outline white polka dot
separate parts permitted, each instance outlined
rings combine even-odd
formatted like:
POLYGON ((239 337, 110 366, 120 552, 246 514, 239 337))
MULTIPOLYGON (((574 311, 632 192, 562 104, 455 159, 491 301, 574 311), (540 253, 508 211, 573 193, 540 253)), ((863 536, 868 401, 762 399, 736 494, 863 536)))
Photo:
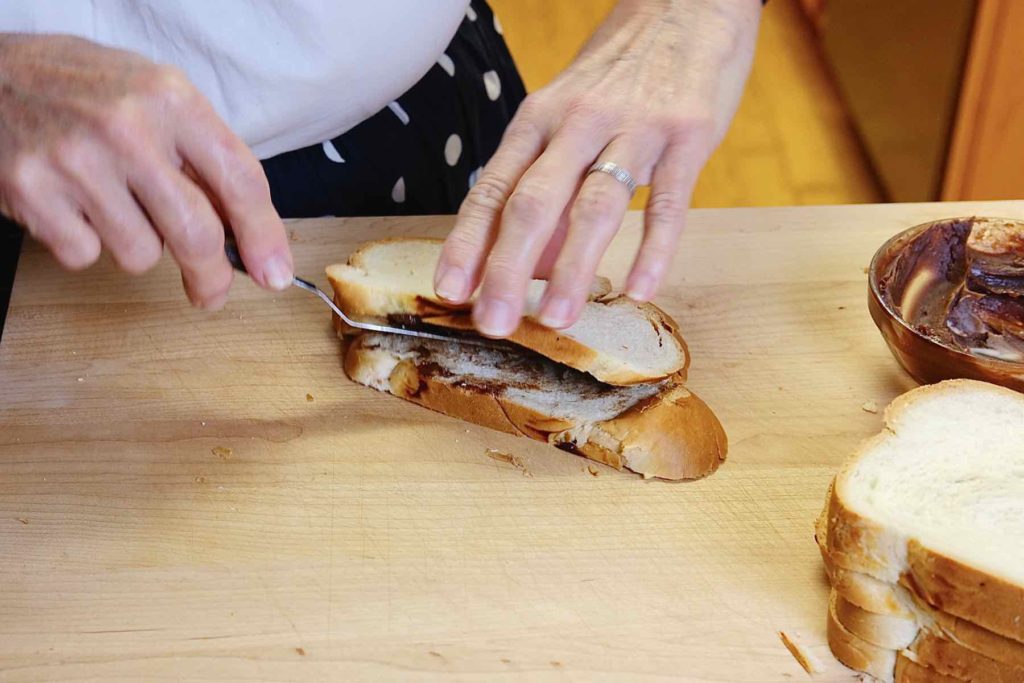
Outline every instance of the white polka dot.
POLYGON ((499 35, 503 35, 503 27, 496 13, 493 18, 494 22, 494 29, 499 35))
POLYGON ((483 81, 488 98, 492 101, 496 101, 501 96, 501 84, 500 79, 496 71, 492 70, 483 74, 483 81))
POLYGON ((455 72, 455 65, 451 57, 444 52, 438 60, 438 63, 445 72, 450 76, 454 76, 455 72))
POLYGON ((345 161, 340 154, 332 142, 329 140, 322 143, 323 151, 328 159, 335 163, 345 163, 345 161))
POLYGON ((466 15, 469 20, 474 22, 477 20, 478 16, 475 10, 471 5, 467 9, 466 15))
POLYGON ((393 101, 388 104, 388 107, 402 123, 404 125, 408 125, 410 121, 410 118, 408 114, 400 104, 396 101, 393 101))
POLYGON ((470 175, 468 181, 468 185, 469 189, 472 189, 479 179, 481 173, 483 169, 481 168, 476 168, 470 175))
POLYGON ((462 150, 462 142, 461 137, 457 134, 452 134, 446 141, 444 153, 447 164, 453 167, 457 164, 461 156, 462 150))
POLYGON ((395 184, 391 193, 391 197, 394 202, 398 204, 404 203, 406 198, 406 189, 404 177, 400 177, 395 184))

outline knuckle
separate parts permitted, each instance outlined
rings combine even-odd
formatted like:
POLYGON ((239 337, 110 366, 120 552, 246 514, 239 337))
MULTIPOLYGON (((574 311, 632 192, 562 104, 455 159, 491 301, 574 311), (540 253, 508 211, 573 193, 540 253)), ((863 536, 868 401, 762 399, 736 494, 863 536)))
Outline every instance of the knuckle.
POLYGON ((136 99, 126 97, 111 105, 98 122, 98 131, 105 141, 116 149, 122 149, 132 146, 145 137, 144 124, 144 114, 136 99))
POLYGON ((547 100, 542 90, 528 95, 519 105, 514 121, 518 121, 532 125, 533 121, 541 117, 547 108, 547 100))
POLYGON ((615 208, 615 201, 610 195, 602 192, 591 191, 580 194, 574 207, 575 218, 587 223, 596 222, 600 220, 610 218, 615 208))
POLYGON ((514 288, 513 286, 522 279, 521 275, 522 269, 513 256, 494 252, 489 259, 487 265, 487 279, 495 291, 507 291, 514 288))
POLYGON ((215 228, 206 223, 193 223, 182 232, 182 238, 178 248, 178 259, 193 263, 209 259, 212 255, 217 254, 221 247, 223 237, 219 227, 215 228))
POLYGON ((509 198, 504 212, 514 222, 527 229, 534 227, 547 212, 547 202, 538 191, 528 186, 526 187, 520 186, 509 198))
POLYGON ((710 113, 698 113, 686 115, 671 115, 663 120, 660 127, 664 130, 669 141, 674 142, 685 142, 689 144, 702 140, 710 140, 715 131, 715 121, 710 113))
POLYGON ((484 172, 465 198, 465 207, 470 210, 497 213, 503 210, 511 190, 511 184, 496 174, 484 172))
POLYGON ((577 127, 590 128, 603 126, 608 113, 608 107, 590 96, 586 95, 575 98, 568 103, 566 110, 566 120, 577 127))
POLYGON ((187 105, 193 102, 198 92, 183 71, 176 67, 168 65, 154 65, 146 72, 143 87, 147 95, 166 105, 177 106, 187 105))
POLYGON ((13 203, 28 203, 35 194, 40 184, 44 163, 42 159, 36 154, 20 154, 14 158, 4 174, 3 184, 5 189, 5 193, 13 203))
MULTIPOLYGON (((249 202, 258 197, 269 196, 269 184, 260 164, 254 160, 242 159, 235 164, 233 169, 226 173, 225 178, 224 191, 228 200, 249 202)), ((229 141, 222 141, 229 154, 233 154, 234 140, 229 141)))
POLYGON ((683 194, 677 191, 661 191, 652 191, 647 206, 647 214, 652 223, 652 227, 671 230, 681 229, 687 206, 683 194))
POLYGON ((50 163, 69 177, 78 179, 91 177, 96 161, 96 153, 94 147, 84 135, 69 135, 57 143, 50 152, 50 163))
POLYGON ((470 259, 474 253, 480 249, 481 245, 479 241, 475 239, 472 233, 466 230, 455 230, 447 237, 444 247, 444 255, 447 260, 457 265, 461 265, 470 259))

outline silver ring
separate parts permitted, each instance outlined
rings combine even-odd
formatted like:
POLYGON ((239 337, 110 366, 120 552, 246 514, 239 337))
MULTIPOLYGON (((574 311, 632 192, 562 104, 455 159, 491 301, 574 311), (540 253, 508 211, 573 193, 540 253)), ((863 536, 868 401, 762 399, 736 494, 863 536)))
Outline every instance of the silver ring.
POLYGON ((597 172, 609 175, 617 181, 625 185, 629 192, 631 197, 635 194, 638 184, 634 177, 625 169, 617 164, 612 162, 597 162, 588 170, 588 175, 597 172))

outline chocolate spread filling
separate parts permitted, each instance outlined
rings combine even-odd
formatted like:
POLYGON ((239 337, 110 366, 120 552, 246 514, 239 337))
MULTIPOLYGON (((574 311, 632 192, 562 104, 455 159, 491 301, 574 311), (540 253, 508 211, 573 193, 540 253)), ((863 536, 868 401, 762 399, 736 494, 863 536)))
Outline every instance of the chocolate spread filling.
POLYGON ((1024 262, 1024 223, 967 219, 937 223, 924 231, 907 244, 880 275, 879 290, 892 309, 917 331, 946 345, 977 355, 1024 363, 1024 272, 1018 264, 1024 262))

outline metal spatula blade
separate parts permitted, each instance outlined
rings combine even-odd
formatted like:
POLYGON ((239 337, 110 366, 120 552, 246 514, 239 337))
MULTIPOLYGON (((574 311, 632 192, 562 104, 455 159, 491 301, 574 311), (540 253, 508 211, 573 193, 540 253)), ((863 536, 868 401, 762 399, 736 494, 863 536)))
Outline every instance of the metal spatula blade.
MULTIPOLYGON (((494 341, 483 338, 439 334, 400 327, 353 320, 342 311, 327 294, 311 282, 297 276, 292 279, 292 285, 314 294, 324 301, 345 324, 353 328, 366 331, 395 334, 447 342, 455 342, 477 346, 496 348, 501 347, 501 342, 494 341)), ((247 275, 247 270, 242 260, 233 236, 229 234, 225 236, 225 252, 228 259, 234 269, 247 275)))

